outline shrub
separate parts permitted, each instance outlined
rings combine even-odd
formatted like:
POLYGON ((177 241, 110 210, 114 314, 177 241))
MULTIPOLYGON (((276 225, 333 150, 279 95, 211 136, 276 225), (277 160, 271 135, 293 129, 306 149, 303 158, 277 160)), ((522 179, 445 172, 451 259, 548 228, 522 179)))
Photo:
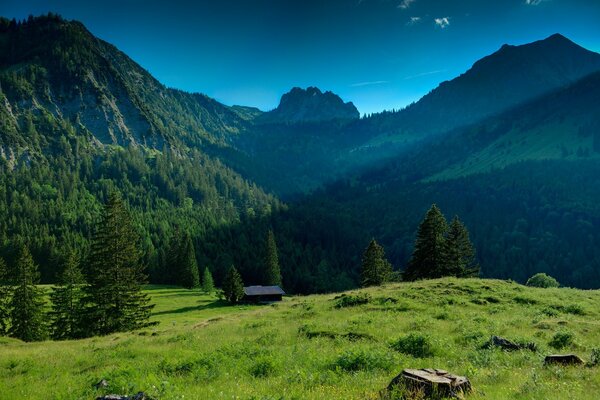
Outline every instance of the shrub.
POLYGON ((333 365, 333 368, 351 372, 360 371, 369 371, 379 369, 388 370, 392 364, 389 355, 376 352, 370 352, 363 350, 349 350, 339 356, 333 365))
POLYGON ((371 299, 370 295, 366 294, 361 294, 351 295, 343 294, 335 298, 336 302, 335 307, 340 308, 356 306, 365 304, 370 303, 371 299))
POLYGON ((277 368, 275 362, 271 358, 267 357, 262 357, 255 362, 250 369, 250 374, 255 377, 266 377, 274 374, 277 368))
POLYGON ((554 278, 544 273, 537 273, 528 279, 526 285, 531 287, 546 288, 556 288, 560 286, 559 282, 554 278))
POLYGON ((574 340, 574 335, 569 332, 557 332, 549 342, 549 346, 550 346, 558 350, 562 349, 573 344, 574 340))
POLYGON ((390 344, 391 348, 401 353, 410 355, 417 358, 423 358, 430 357, 434 355, 433 347, 428 336, 412 333, 408 335, 397 339, 390 344))
POLYGON ((592 366, 596 366, 600 365, 600 348, 593 348, 591 354, 589 364, 592 366))

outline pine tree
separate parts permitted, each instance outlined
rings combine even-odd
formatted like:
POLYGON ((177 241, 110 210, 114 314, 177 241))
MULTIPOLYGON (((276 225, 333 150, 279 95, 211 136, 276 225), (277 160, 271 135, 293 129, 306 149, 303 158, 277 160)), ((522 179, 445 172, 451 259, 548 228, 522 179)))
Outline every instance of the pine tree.
POLYGON ((92 242, 89 264, 90 273, 88 279, 89 284, 86 288, 86 297, 89 334, 107 334, 119 331, 127 331, 147 326, 153 305, 150 305, 148 296, 142 292, 141 285, 146 282, 136 233, 133 228, 130 216, 120 196, 113 192, 105 205, 102 218, 92 242))
POLYGON ((0 337, 6 334, 8 329, 10 318, 10 302, 12 295, 13 288, 12 288, 9 276, 9 272, 4 259, 0 258, 0 337))
POLYGON ((51 334, 53 339, 60 340, 78 338, 83 336, 81 323, 82 315, 82 304, 84 279, 75 253, 71 252, 67 257, 64 267, 57 286, 53 287, 50 296, 52 304, 52 309, 49 314, 51 327, 51 334))
POLYGON ((475 260, 475 250, 473 245, 470 240, 468 230, 456 215, 450 224, 446 238, 444 250, 445 268, 443 272, 443 276, 451 276, 462 277, 477 276, 479 273, 479 268, 475 260))
POLYGON ((46 336, 46 327, 44 319, 44 307, 43 292, 35 285, 39 279, 39 273, 37 268, 27 247, 23 246, 18 257, 15 270, 16 271, 14 292, 10 304, 11 309, 10 313, 11 325, 9 329, 9 335, 28 342, 31 341, 43 340, 46 336))
POLYGON ((265 266, 266 268, 265 275, 266 273, 265 282, 266 285, 275 285, 282 286, 282 280, 278 258, 277 248, 274 235, 272 231, 273 230, 269 230, 267 235, 266 246, 266 253, 265 266))
POLYGON ((194 246, 190 234, 185 234, 180 247, 180 251, 178 259, 178 284, 187 288, 196 288, 200 286, 199 273, 194 246))
POLYGON ((203 272, 202 281, 202 290, 207 293, 212 293, 214 290, 214 281, 211 273, 208 267, 205 267, 203 272))
POLYGON ((236 303, 240 301, 244 295, 244 289, 243 282, 241 276, 235 267, 231 266, 225 278, 223 285, 223 290, 225 299, 231 303, 236 303))
POLYGON ((376 242, 373 238, 365 250, 362 257, 361 282, 363 287, 380 285, 390 279, 392 275, 392 267, 385 257, 385 253, 383 247, 376 242))
POLYGON ((428 278, 437 278, 443 276, 445 259, 445 236, 447 229, 447 223, 445 218, 437 206, 433 204, 426 214, 418 229, 417 236, 413 253, 403 277, 407 280, 414 280, 428 278))
POLYGON ((180 229, 176 227, 172 237, 171 237, 166 255, 165 263, 163 267, 164 279, 166 283, 173 284, 179 284, 180 258, 183 238, 180 229))

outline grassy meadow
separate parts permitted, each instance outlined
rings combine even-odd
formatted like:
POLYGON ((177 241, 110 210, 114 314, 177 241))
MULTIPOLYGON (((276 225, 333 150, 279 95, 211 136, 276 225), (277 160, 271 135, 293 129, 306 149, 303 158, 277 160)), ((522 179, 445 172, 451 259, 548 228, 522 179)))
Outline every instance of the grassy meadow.
POLYGON ((29 343, 0 337, 0 399, 92 399, 104 393, 132 394, 140 390, 157 399, 346 399, 378 399, 380 391, 404 368, 435 367, 470 377, 475 390, 468 399, 600 399, 600 367, 588 366, 573 367, 543 366, 545 354, 573 351, 589 362, 593 348, 600 348, 600 292, 569 289, 535 289, 504 281, 471 279, 443 279, 413 283, 401 283, 338 294, 289 297, 277 304, 260 306, 228 306, 213 296, 180 288, 153 286, 147 288, 156 305, 153 318, 160 325, 140 331, 76 341, 29 343), (539 350, 508 352, 482 346, 493 335, 499 335, 515 341, 534 342, 539 350), (94 389, 93 384, 105 378, 110 386, 105 389, 94 389))

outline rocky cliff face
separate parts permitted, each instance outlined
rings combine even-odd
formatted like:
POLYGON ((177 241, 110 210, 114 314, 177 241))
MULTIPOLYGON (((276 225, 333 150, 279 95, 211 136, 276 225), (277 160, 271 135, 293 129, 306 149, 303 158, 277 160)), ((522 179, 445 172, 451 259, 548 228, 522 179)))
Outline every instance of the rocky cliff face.
POLYGON ((323 92, 319 89, 315 87, 310 87, 303 89, 297 87, 282 96, 279 106, 274 110, 264 114, 260 120, 264 122, 284 122, 288 123, 301 122, 305 122, 328 121, 337 119, 346 120, 356 119, 361 116, 353 103, 349 102, 345 103, 339 96, 329 91, 323 92))

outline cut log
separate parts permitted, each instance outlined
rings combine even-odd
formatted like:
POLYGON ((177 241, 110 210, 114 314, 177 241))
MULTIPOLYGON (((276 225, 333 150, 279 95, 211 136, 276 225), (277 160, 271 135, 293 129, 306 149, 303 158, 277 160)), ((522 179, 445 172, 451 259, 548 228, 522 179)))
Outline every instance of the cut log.
POLYGON ((421 393, 426 396, 436 395, 442 397, 457 397, 462 394, 466 394, 472 390, 470 381, 465 377, 452 374, 444 370, 436 369, 404 369, 401 374, 395 377, 390 383, 387 388, 388 392, 400 389, 404 389, 421 393))
POLYGON ((549 355, 545 357, 544 364, 551 364, 572 365, 583 365, 585 362, 578 356, 574 354, 558 354, 554 355, 549 355))

